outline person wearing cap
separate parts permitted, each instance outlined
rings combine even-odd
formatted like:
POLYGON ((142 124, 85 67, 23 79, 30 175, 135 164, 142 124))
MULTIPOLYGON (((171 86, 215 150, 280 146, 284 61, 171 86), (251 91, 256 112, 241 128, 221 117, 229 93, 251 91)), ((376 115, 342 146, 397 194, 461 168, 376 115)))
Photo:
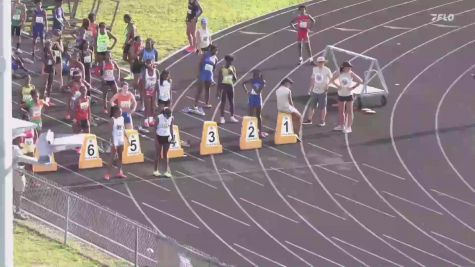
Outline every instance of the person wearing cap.
POLYGON ((333 129, 336 131, 342 131, 345 133, 352 133, 353 113, 353 90, 355 89, 363 82, 361 78, 352 71, 352 66, 350 62, 344 61, 340 67, 339 72, 336 72, 330 82, 337 87, 338 99, 338 125, 333 129), (338 79, 339 83, 334 83, 338 79), (354 80, 356 82, 354 85, 354 80))
POLYGON ((308 93, 311 97, 310 98, 310 108, 307 116, 307 120, 304 121, 303 124, 312 124, 312 119, 316 109, 320 110, 320 121, 319 126, 322 127, 326 125, 327 103, 327 94, 329 82, 332 78, 332 74, 331 70, 324 65, 327 61, 324 57, 320 56, 314 60, 315 67, 314 65, 310 81, 310 87, 308 93))
POLYGON ((305 5, 301 5, 298 7, 299 15, 290 21, 290 27, 297 31, 297 40, 299 52, 299 59, 298 64, 302 64, 303 60, 302 53, 302 47, 304 43, 310 58, 312 57, 311 44, 310 46, 309 34, 308 34, 312 27, 315 23, 315 19, 311 16, 307 14, 305 5))
POLYGON ((294 82, 289 78, 284 78, 280 84, 280 87, 276 90, 277 106, 278 112, 286 113, 292 115, 292 120, 293 124, 294 132, 298 137, 299 142, 301 138, 300 132, 302 117, 299 111, 295 108, 293 103, 291 90, 290 87, 294 82))
POLYGON ((197 30, 196 35, 196 51, 201 54, 209 50, 209 47, 212 42, 211 37, 211 32, 208 27, 208 23, 206 18, 202 18, 201 21, 201 27, 197 30))
POLYGON ((173 128, 174 120, 171 109, 169 107, 165 107, 162 112, 158 115, 157 119, 156 128, 156 151, 154 165, 154 170, 153 175, 157 177, 161 176, 161 170, 163 170, 165 177, 171 178, 172 176, 169 170, 168 163, 168 153, 170 146, 170 144, 175 142, 174 137, 173 128), (163 165, 160 171, 160 163, 164 164, 163 165))
POLYGON ((203 12, 202 8, 198 0, 188 0, 188 7, 186 19, 186 33, 189 43, 189 47, 185 50, 190 53, 191 53, 195 51, 197 41, 196 38, 196 25, 199 17, 203 12))

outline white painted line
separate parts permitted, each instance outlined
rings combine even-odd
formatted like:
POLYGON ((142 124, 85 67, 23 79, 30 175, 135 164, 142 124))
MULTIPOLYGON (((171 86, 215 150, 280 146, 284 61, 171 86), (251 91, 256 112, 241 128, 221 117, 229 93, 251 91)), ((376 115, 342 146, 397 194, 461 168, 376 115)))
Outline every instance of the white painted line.
POLYGON ((339 157, 343 157, 343 155, 341 154, 330 150, 317 145, 309 142, 308 144, 316 148, 323 150, 339 157))
POLYGON ((437 27, 444 28, 458 28, 461 26, 451 25, 439 24, 433 23, 432 25, 437 27))
POLYGON ((297 245, 291 242, 286 240, 285 243, 286 243, 292 246, 308 253, 315 256, 325 260, 334 264, 338 266, 344 267, 344 265, 342 265, 332 260, 322 256, 314 252, 297 245))
POLYGON ((299 222, 295 220, 285 216, 279 213, 268 209, 264 207, 254 203, 241 197, 240 199, 245 202, 261 209, 278 216, 282 218, 286 219, 294 223, 299 223, 299 222))
POLYGON ((316 167, 320 168, 329 172, 337 175, 347 179, 353 182, 358 183, 359 181, 355 179, 345 175, 339 173, 330 169, 324 167, 320 165, 313 165, 316 167))
POLYGON ((185 153, 185 155, 200 161, 205 162, 207 162, 205 160, 199 157, 193 155, 189 153, 185 153))
POLYGON ((154 223, 149 217, 143 210, 140 206, 136 199, 132 193, 128 185, 128 183, 124 183, 124 185, 128 193, 134 204, 144 217, 155 230, 162 235, 164 235, 164 234, 154 223))
POLYGON ((218 189, 217 187, 203 181, 192 176, 191 176, 179 171, 175 171, 185 177, 189 178, 198 182, 207 186, 216 190, 218 189))
POLYGON ((297 32, 298 31, 290 28, 286 28, 287 31, 293 32, 297 32))
POLYGON ((362 163, 362 165, 372 169, 380 172, 394 177, 401 180, 406 180, 406 179, 402 177, 397 175, 384 170, 378 168, 368 164, 364 163, 362 163))
POLYGON ((286 267, 286 266, 276 261, 262 255, 258 253, 244 247, 236 243, 233 243, 235 246, 241 248, 241 249, 253 254, 272 263, 282 267, 286 267))
POLYGON ((389 195, 393 197, 409 203, 424 209, 430 211, 439 215, 443 215, 442 213, 432 209, 424 206, 415 202, 409 200, 399 196, 386 191, 383 191, 381 192, 389 195))
POLYGON ((380 210, 373 207, 369 206, 365 204, 352 199, 338 193, 335 193, 335 195, 347 200, 354 203, 365 207, 381 214, 388 216, 392 218, 395 218, 395 216, 380 210))
POLYGON ((167 188, 154 183, 135 174, 130 172, 128 172, 128 174, 139 179, 156 187, 166 191, 169 192, 171 192, 171 190, 167 188))
POLYGON ((267 33, 264 33, 256 32, 248 31, 240 31, 238 32, 243 34, 250 35, 263 35, 267 33))
POLYGON ((290 195, 288 195, 286 196, 296 201, 313 208, 318 210, 336 217, 342 220, 346 220, 347 219, 341 216, 326 210, 317 206, 306 202, 290 195))
POLYGON ((334 236, 332 236, 332 238, 342 243, 347 245, 364 252, 377 258, 387 262, 393 264, 397 266, 401 266, 403 265, 394 262, 390 260, 378 255, 371 252, 367 250, 352 244, 346 241, 340 239, 334 236))
POLYGON ((475 207, 475 204, 472 203, 461 199, 450 195, 445 193, 443 193, 434 189, 432 189, 430 190, 436 193, 440 196, 444 196, 449 198, 460 202, 472 207, 475 207))
POLYGON ((142 202, 143 205, 149 208, 159 212, 177 220, 186 224, 197 229, 200 229, 200 227, 193 224, 187 221, 173 215, 167 212, 161 210, 155 207, 144 202, 142 202))
POLYGON ((268 148, 275 151, 287 156, 291 157, 295 159, 297 158, 296 156, 283 151, 278 149, 275 147, 267 145, 264 145, 264 147, 268 148))
POLYGON ((206 205, 194 200, 192 200, 190 201, 202 207, 214 212, 223 216, 227 218, 235 221, 246 226, 250 227, 250 225, 240 220, 233 217, 222 212, 218 211, 217 210, 207 206, 206 205))
POLYGON ((287 173, 281 170, 277 169, 273 167, 271 167, 270 170, 278 172, 287 176, 294 179, 305 183, 310 185, 314 183, 309 182, 305 180, 295 176, 287 173))
POLYGON ((412 28, 407 27, 393 26, 387 25, 382 26, 385 28, 397 30, 409 30, 412 28))
POLYGON ((437 236, 444 238, 453 242, 460 245, 470 249, 475 250, 475 247, 470 246, 461 242, 460 242, 448 237, 433 231, 431 231, 431 233, 437 236))
POLYGON ((442 258, 429 252, 423 250, 419 248, 413 246, 397 239, 392 237, 385 234, 383 234, 383 236, 398 243, 402 244, 406 246, 414 249, 425 254, 433 257, 455 266, 460 266, 460 264, 457 264, 450 261, 442 258))
POLYGON ((232 174, 236 176, 241 178, 258 185, 264 187, 264 184, 258 182, 252 179, 235 172, 230 171, 226 169, 222 169, 225 171, 229 174, 232 174))
POLYGON ((362 30, 358 29, 351 28, 337 27, 333 27, 334 29, 345 32, 359 32, 362 30))

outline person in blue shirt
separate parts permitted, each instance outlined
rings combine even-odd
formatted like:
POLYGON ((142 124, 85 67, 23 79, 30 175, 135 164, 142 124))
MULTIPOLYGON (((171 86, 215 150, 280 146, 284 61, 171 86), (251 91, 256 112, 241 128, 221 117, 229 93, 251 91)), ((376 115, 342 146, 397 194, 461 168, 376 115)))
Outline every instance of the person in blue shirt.
POLYGON ((198 83, 197 93, 195 97, 193 113, 204 116, 205 114, 202 108, 197 106, 201 97, 203 90, 205 91, 205 103, 204 108, 209 108, 213 107, 209 104, 210 92, 210 87, 215 84, 214 77, 214 72, 218 59, 217 57, 218 49, 215 45, 210 45, 209 51, 204 54, 201 59, 199 64, 199 68, 198 83))
POLYGON ((62 0, 56 0, 55 3, 55 7, 53 11, 53 30, 56 30, 63 31, 65 23, 69 26, 69 22, 66 19, 64 15, 64 11, 62 7, 62 0))

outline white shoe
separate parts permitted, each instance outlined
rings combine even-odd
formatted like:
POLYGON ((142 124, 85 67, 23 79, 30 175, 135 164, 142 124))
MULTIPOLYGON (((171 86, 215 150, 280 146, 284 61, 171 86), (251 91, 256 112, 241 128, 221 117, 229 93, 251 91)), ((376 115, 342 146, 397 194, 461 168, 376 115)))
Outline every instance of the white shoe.
POLYGON ((347 134, 352 132, 352 128, 350 127, 346 127, 343 131, 343 133, 347 134))
POLYGON ((220 117, 220 124, 225 124, 225 118, 224 117, 220 117))
POLYGON ((230 119, 231 122, 236 123, 240 121, 233 116, 231 116, 230 119))
POLYGON ((333 128, 335 129, 332 130, 336 131, 340 131, 344 130, 343 126, 339 125, 333 128))
POLYGON ((299 57, 299 62, 298 63, 299 65, 303 63, 303 58, 301 57, 299 57))
POLYGON ((323 127, 327 124, 324 122, 322 122, 318 124, 319 127, 323 127))

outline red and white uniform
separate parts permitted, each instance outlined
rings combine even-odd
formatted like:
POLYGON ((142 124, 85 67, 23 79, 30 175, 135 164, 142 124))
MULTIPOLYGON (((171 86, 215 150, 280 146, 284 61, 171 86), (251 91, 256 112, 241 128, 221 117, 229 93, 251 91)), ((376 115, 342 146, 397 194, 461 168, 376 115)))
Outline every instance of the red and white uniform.
POLYGON ((127 94, 125 95, 121 93, 117 95, 117 99, 116 102, 117 104, 121 109, 123 113, 130 113, 131 109, 133 95, 131 92, 127 92, 127 94))
POLYGON ((152 75, 149 74, 149 70, 147 68, 145 71, 145 76, 144 80, 145 86, 145 91, 147 96, 154 96, 156 92, 156 86, 158 82, 158 76, 156 71, 154 69, 152 75))
POLYGON ((308 15, 299 15, 297 18, 297 24, 298 42, 308 42, 309 37, 308 34, 308 30, 311 25, 312 21, 311 17, 308 15))
POLYGON ((81 98, 77 100, 76 119, 79 124, 80 121, 89 120, 90 118, 90 100, 89 96, 86 96, 86 98, 81 98))
POLYGON ((104 62, 103 71, 103 80, 107 82, 108 81, 115 81, 114 70, 114 65, 112 62, 108 63, 104 62))

